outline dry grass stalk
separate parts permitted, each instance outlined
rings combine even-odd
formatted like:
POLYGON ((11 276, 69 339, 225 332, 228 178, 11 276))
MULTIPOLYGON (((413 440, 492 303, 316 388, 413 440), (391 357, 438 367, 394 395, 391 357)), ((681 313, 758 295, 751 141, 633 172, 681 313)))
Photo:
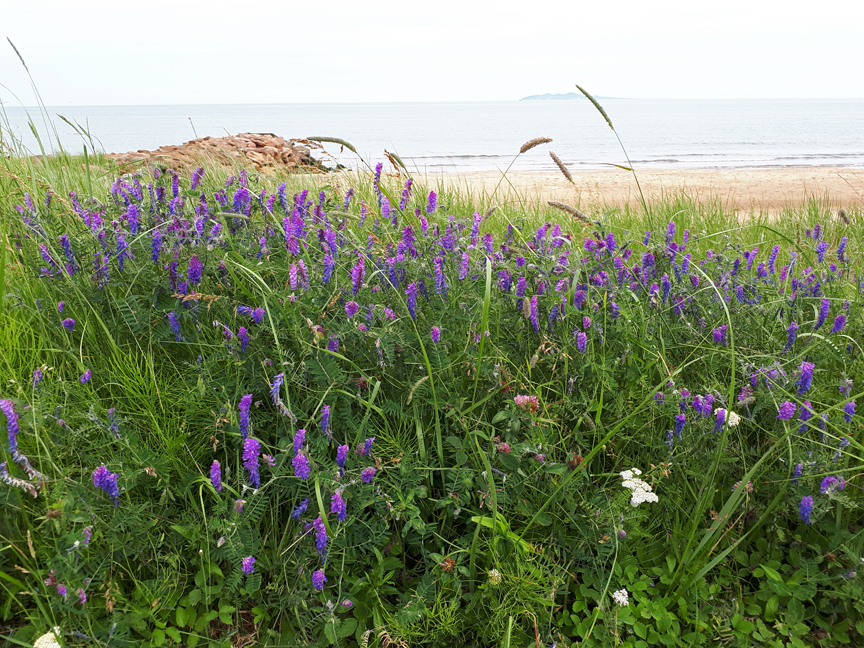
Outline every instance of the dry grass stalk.
POLYGON ((549 143, 553 141, 551 138, 545 137, 539 137, 530 140, 524 143, 521 147, 519 153, 523 154, 535 147, 545 143, 549 143))
POLYGON ((844 209, 839 209, 837 213, 837 218, 847 226, 851 224, 851 222, 844 209))
POLYGON ((493 214, 494 214, 497 209, 497 205, 491 205, 485 212, 481 220, 484 221, 488 218, 493 214))
POLYGON ((567 180, 573 184, 575 184, 571 174, 562 161, 553 151, 549 151, 551 157, 567 180))
POLYGON ((583 213, 574 207, 557 201, 547 201, 548 205, 556 209, 563 211, 584 222, 590 224, 590 219, 583 213))

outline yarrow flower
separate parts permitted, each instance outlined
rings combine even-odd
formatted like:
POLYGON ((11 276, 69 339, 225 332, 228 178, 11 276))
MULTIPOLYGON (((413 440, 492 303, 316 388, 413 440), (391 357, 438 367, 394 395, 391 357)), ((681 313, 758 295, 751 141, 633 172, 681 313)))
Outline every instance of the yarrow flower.
POLYGON ((110 472, 104 464, 94 471, 92 477, 94 486, 103 490, 113 501, 115 507, 119 505, 119 489, 117 483, 118 475, 110 472))
POLYGON ((624 607, 629 605, 629 598, 628 593, 626 589, 622 589, 615 592, 611 595, 614 601, 619 607, 624 607))
POLYGON ((311 579, 313 587, 316 591, 322 591, 325 583, 328 582, 323 569, 318 569, 312 573, 311 579))
POLYGON ((222 488, 221 477, 221 466, 219 460, 214 460, 211 465, 210 472, 210 476, 211 482, 213 486, 217 492, 221 492, 222 488))
POLYGON ((642 474, 640 470, 634 468, 631 470, 627 470, 620 473, 623 487, 631 490, 631 498, 630 503, 633 508, 637 507, 644 502, 657 502, 658 498, 656 494, 652 492, 652 487, 637 476, 642 474))
POLYGON ((249 556, 242 559, 241 564, 242 572, 248 575, 254 573, 254 565, 256 560, 253 556, 249 556))

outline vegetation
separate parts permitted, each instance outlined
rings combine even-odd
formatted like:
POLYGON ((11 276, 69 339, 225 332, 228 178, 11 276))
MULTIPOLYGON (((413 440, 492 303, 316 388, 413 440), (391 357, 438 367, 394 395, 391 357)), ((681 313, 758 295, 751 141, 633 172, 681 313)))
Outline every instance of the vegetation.
POLYGON ((9 154, 0 167, 2 423, 8 428, 0 490, 0 613, 9 645, 26 645, 56 625, 63 645, 526 646, 859 645, 864 634, 861 491, 861 401, 864 212, 833 214, 817 199, 775 217, 754 213, 742 219, 681 194, 636 210, 606 209, 581 220, 547 206, 503 203, 490 213, 496 197, 431 191, 409 180, 403 168, 280 179, 203 167, 187 178, 158 167, 115 179, 100 156, 60 156, 40 160, 9 154))

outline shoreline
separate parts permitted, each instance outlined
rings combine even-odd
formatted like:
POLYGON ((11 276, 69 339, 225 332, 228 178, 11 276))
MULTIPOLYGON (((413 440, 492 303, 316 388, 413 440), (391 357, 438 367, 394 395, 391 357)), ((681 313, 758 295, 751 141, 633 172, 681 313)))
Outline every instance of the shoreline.
MULTIPOLYGON (((818 166, 751 169, 672 169, 659 167, 637 169, 636 174, 645 198, 649 202, 683 195, 697 202, 717 202, 729 211, 744 212, 765 210, 776 211, 786 208, 800 208, 815 199, 835 210, 864 205, 864 168, 818 166)), ((437 185, 452 190, 480 193, 503 201, 528 202, 556 200, 582 208, 607 208, 639 205, 640 194, 632 172, 616 169, 571 171, 573 185, 558 171, 509 171, 503 180, 501 171, 427 172, 422 177, 431 185, 437 185)))

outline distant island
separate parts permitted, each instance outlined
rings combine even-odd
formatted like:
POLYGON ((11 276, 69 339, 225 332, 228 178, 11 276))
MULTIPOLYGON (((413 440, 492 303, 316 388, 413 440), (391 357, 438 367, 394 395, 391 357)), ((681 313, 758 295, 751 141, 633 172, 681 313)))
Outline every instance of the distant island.
MULTIPOLYGON (((586 99, 586 97, 580 93, 572 92, 567 93, 555 93, 557 94, 548 93, 540 95, 533 95, 524 97, 519 101, 534 100, 567 100, 586 99)), ((612 97, 595 96, 595 99, 609 99, 612 97)))

